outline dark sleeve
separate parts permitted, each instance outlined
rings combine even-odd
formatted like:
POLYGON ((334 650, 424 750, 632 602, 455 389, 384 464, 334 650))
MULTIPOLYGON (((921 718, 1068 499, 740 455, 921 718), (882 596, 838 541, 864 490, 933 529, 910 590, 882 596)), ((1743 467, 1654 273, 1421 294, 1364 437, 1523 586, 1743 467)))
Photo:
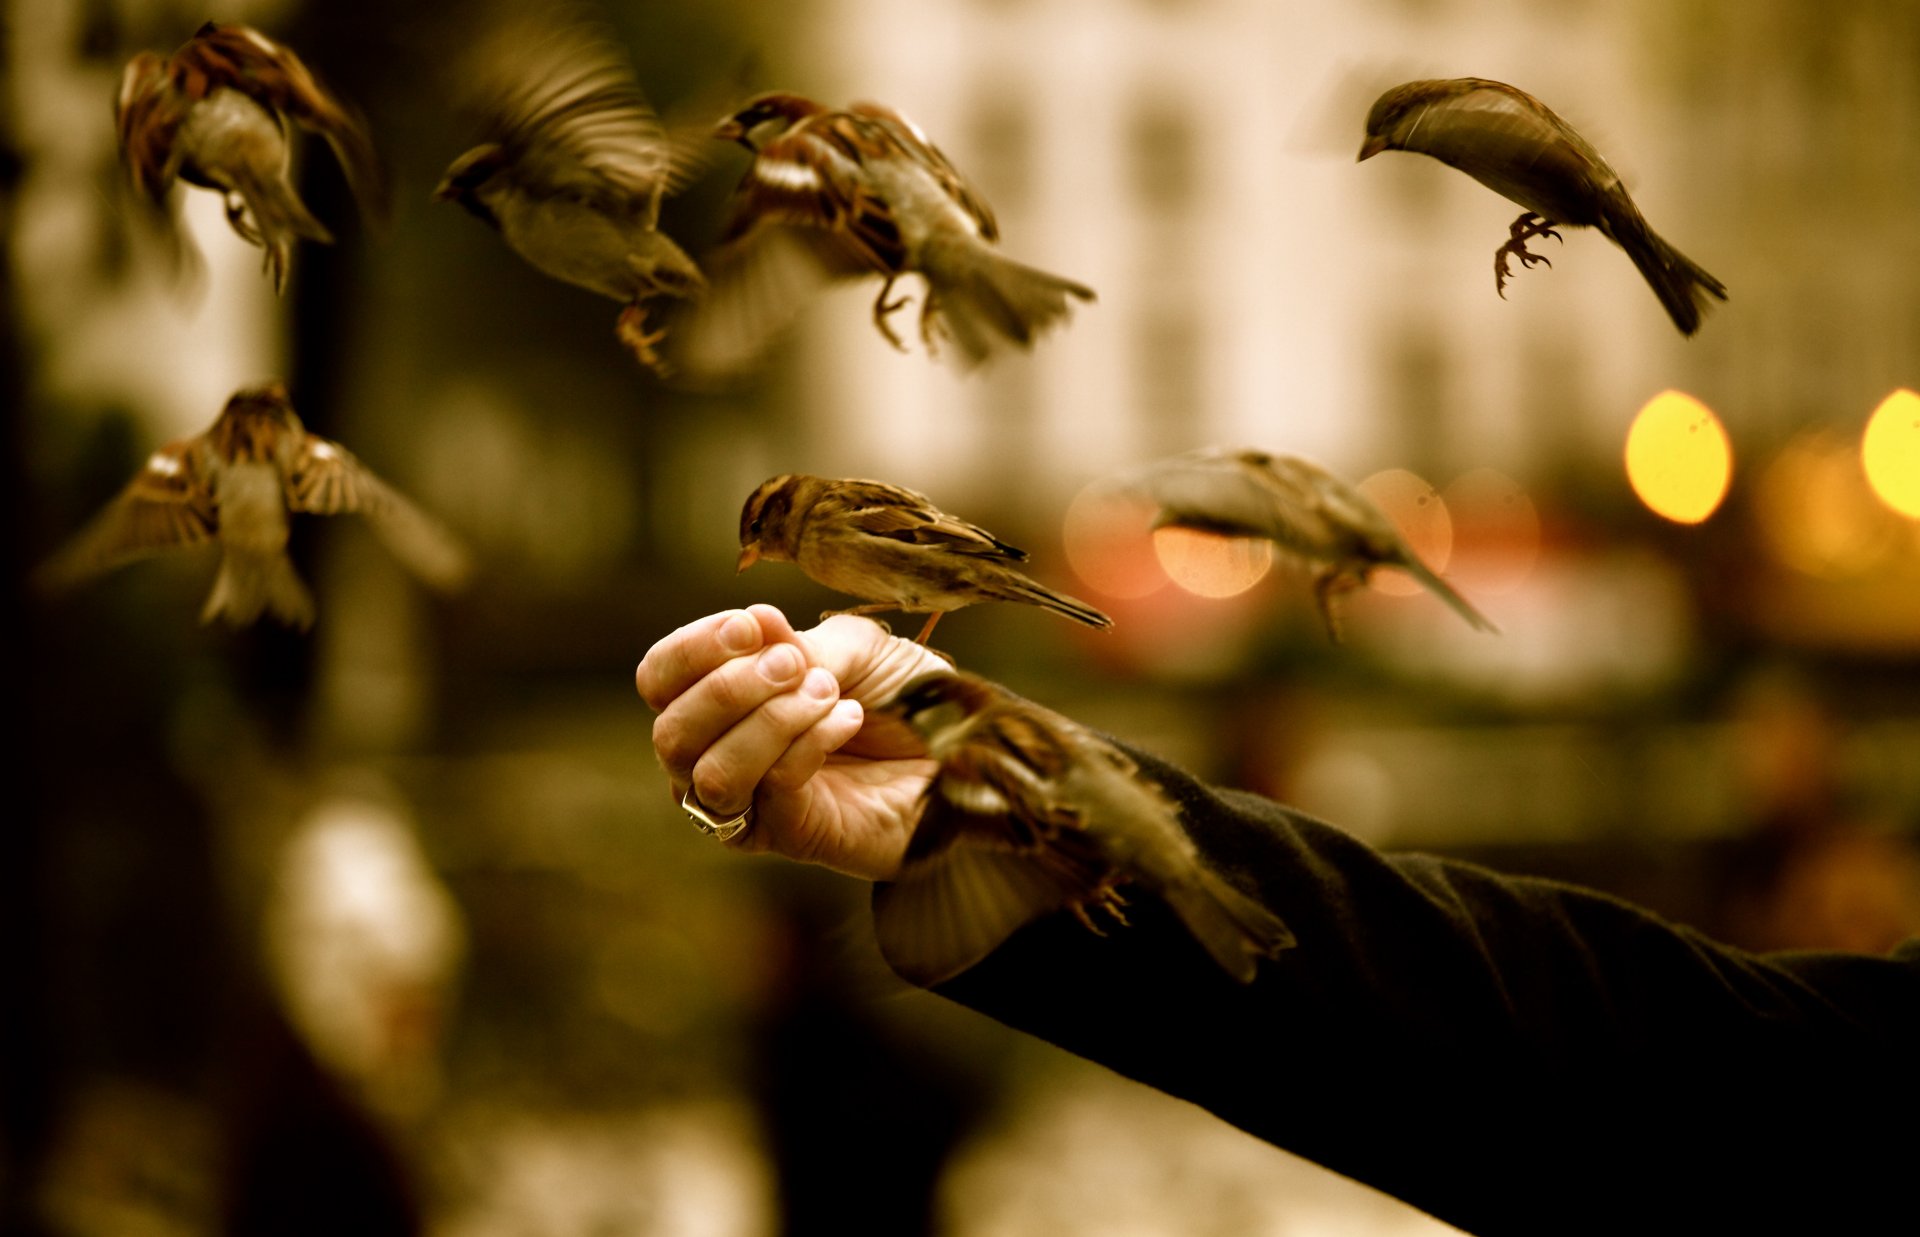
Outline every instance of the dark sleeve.
POLYGON ((1063 913, 1026 927, 981 964, 938 989, 950 998, 1204 1108, 1258 1136, 1481 1235, 1771 1230, 1799 1216, 1830 1232, 1897 1214, 1920 1222, 1920 1096, 1913 1056, 1920 1041, 1920 949, 1885 957, 1839 954, 1754 955, 1723 946, 1604 894, 1428 857, 1382 855, 1335 828, 1251 795, 1213 790, 1145 755, 1142 765, 1179 799, 1196 841, 1214 867, 1286 919, 1299 942, 1243 987, 1222 973, 1155 899, 1133 891, 1126 926, 1097 937, 1063 913))

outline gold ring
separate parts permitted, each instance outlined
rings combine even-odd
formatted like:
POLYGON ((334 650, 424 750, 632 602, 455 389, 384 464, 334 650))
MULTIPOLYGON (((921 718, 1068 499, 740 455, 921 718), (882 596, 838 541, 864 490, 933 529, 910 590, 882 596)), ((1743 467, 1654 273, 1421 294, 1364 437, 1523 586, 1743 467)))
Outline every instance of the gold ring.
POLYGON ((735 817, 725 820, 716 819, 695 797, 690 787, 680 801, 680 805, 701 832, 712 836, 723 842, 729 841, 744 832, 748 827, 752 809, 751 804, 735 817))

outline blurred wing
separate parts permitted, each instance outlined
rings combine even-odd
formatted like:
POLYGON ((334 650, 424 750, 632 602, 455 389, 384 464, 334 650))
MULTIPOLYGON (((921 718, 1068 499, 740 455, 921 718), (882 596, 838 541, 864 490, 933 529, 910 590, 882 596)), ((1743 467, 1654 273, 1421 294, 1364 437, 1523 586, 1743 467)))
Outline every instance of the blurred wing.
POLYGON ((723 243, 743 242, 759 229, 776 224, 801 229, 808 242, 816 246, 822 266, 838 275, 899 271, 905 260, 905 248, 890 206, 874 189, 863 167, 867 159, 887 154, 892 144, 875 122, 845 113, 832 113, 805 121, 763 146, 739 184, 723 243))
POLYGON ((800 229, 775 225, 758 228, 749 239, 717 250, 703 261, 709 283, 705 296, 677 304, 668 330, 667 353, 677 372, 695 384, 723 381, 748 369, 794 321, 806 304, 836 277, 862 272, 863 267, 824 263, 821 247, 800 229))
POLYGON ((876 932, 883 955, 898 973, 916 984, 934 985, 975 965, 1022 925, 1085 898, 1098 886, 1105 866, 1080 828, 1076 812, 1054 802, 1047 788, 1065 768, 1068 752, 1045 724, 1017 709, 1001 709, 946 761, 925 794, 923 811, 895 882, 876 888, 874 907, 876 932))
POLYGON ((198 474, 193 454, 194 439, 167 445, 153 454, 128 486, 101 513, 35 573, 35 586, 48 593, 62 592, 90 578, 137 559, 172 548, 212 541, 217 535, 218 521, 208 488, 198 474))
POLYGON ((358 513, 366 519, 389 552, 414 574, 436 589, 451 591, 463 586, 472 570, 467 552, 440 524, 383 481, 338 444, 316 435, 306 434, 292 465, 286 487, 288 505, 292 511, 323 515, 358 513))
POLYGON ((245 25, 209 23, 173 57, 172 69, 176 86, 187 98, 197 99, 222 86, 241 91, 327 141, 364 212, 371 218, 384 219, 388 208, 387 182, 363 119, 325 89, 292 50, 245 25))
POLYGON ((1512 176, 1512 169, 1527 169, 1527 179, 1581 183, 1619 179, 1608 164, 1588 142, 1535 98, 1514 87, 1485 79, 1463 79, 1461 93, 1430 104, 1427 113, 1404 141, 1407 149, 1425 153, 1485 181, 1497 183, 1512 176))
POLYGON ((933 176, 947 195, 974 219, 984 239, 995 243, 999 238, 997 223, 986 201, 959 172, 941 150, 930 141, 920 127, 897 110, 879 104, 861 102, 850 105, 848 112, 874 122, 890 137, 899 152, 921 165, 933 176))
POLYGON ((1208 450, 1174 458, 1139 470, 1125 487, 1149 498, 1163 508, 1154 525, 1186 527, 1231 536, 1263 536, 1294 553, 1312 555, 1325 545, 1331 533, 1317 495, 1301 485, 1301 479, 1288 460, 1253 450, 1208 450))
POLYGON ((177 131, 192 104, 169 87, 166 60, 153 52, 141 52, 124 67, 115 110, 116 128, 122 156, 132 181, 145 198, 164 207, 177 169, 172 151, 177 131))
MULTIPOLYGON (((529 19, 505 24, 474 53, 464 77, 490 136, 504 147, 518 173, 553 190, 612 206, 652 203, 671 186, 677 188, 675 148, 639 88, 627 57, 610 38, 582 22, 540 22, 529 19)), ((678 157, 692 166, 691 146, 678 157)))

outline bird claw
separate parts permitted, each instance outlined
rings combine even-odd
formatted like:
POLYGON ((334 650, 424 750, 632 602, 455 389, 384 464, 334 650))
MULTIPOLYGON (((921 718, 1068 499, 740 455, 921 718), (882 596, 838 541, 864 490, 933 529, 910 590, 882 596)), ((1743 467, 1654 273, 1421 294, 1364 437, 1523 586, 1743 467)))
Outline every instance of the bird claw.
POLYGON ((893 330, 886 318, 909 303, 910 298, 904 295, 890 302, 886 299, 896 280, 890 275, 876 298, 873 308, 873 320, 876 327, 894 349, 903 353, 908 352, 905 344, 893 330))
POLYGON ((1564 239, 1547 218, 1534 213, 1527 213, 1510 225, 1510 239, 1495 251, 1494 260, 1497 294, 1504 300, 1504 285, 1512 275, 1507 259, 1509 255, 1519 258, 1524 269, 1540 263, 1551 268, 1551 261, 1544 256, 1530 252, 1524 243, 1529 239, 1542 236, 1551 237, 1564 244, 1564 239))
POLYGON ((1106 937, 1106 930, 1095 922, 1092 915, 1093 910, 1102 911, 1121 927, 1130 926, 1124 912, 1126 901, 1117 889, 1111 885, 1103 885, 1087 900, 1073 902, 1070 908, 1080 923, 1096 936, 1106 937))
POLYGON ((660 377, 667 377, 671 372, 671 366, 654 348, 666 338, 667 333, 664 327, 650 332, 645 329, 645 308, 637 302, 624 307, 615 328, 617 337, 649 371, 660 377))

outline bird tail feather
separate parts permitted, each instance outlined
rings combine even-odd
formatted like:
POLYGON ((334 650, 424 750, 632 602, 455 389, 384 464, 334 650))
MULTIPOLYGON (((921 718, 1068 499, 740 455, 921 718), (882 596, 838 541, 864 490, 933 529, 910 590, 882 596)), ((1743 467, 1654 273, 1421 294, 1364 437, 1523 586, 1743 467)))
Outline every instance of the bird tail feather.
POLYGON ((963 364, 970 367, 987 359, 999 343, 1009 342, 1028 348, 1041 332, 1069 313, 1071 297, 1092 302, 1095 292, 1079 283, 1015 262, 978 240, 931 242, 920 260, 929 285, 925 313, 933 326, 959 346, 963 364))
POLYGON ((265 612, 289 626, 302 631, 312 627, 315 607, 310 593, 295 572, 291 560, 282 554, 259 560, 240 558, 230 553, 223 556, 218 575, 201 616, 202 623, 221 618, 234 628, 249 626, 265 612))
POLYGON ((1165 890, 1166 901, 1194 937, 1228 974, 1244 984, 1253 981, 1259 957, 1272 957, 1297 943, 1294 934, 1278 916, 1207 869, 1197 869, 1193 878, 1169 884, 1165 890))
POLYGON ((1113 626, 1113 620, 1103 612, 1075 598, 1048 588, 1030 580, 1020 580, 1013 588, 1014 599, 1034 604, 1094 628, 1106 630, 1113 626))
POLYGON ((1608 219, 1608 232, 1624 249, 1658 297, 1681 333, 1690 337, 1698 330, 1705 310, 1709 307, 1708 294, 1722 301, 1727 300, 1727 289, 1723 283, 1677 250, 1652 230, 1636 211, 1624 219, 1608 219))
POLYGON ((1425 587, 1459 614, 1469 625, 1478 630, 1498 634, 1499 628, 1473 606, 1452 586, 1440 576, 1412 555, 1408 555, 1406 562, 1399 564, 1419 581, 1425 587))

